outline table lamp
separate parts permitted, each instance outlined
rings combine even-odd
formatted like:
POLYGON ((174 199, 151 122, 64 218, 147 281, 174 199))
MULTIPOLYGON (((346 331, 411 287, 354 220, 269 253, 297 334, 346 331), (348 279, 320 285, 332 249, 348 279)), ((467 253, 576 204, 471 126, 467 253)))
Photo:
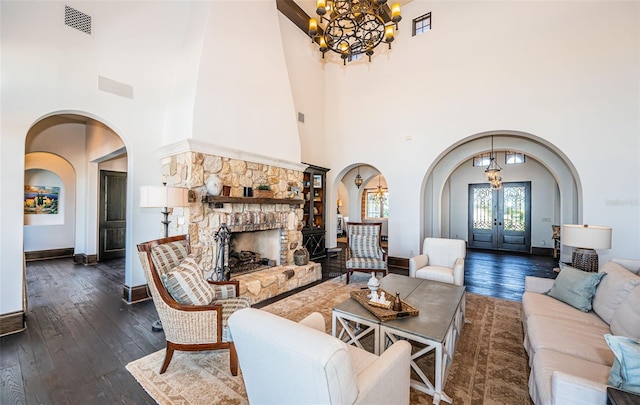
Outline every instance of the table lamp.
POLYGON ((562 244, 568 246, 575 248, 572 255, 572 267, 585 271, 592 272, 597 272, 599 267, 596 249, 611 249, 612 228, 605 226, 599 226, 571 224, 564 224, 561 231, 562 239, 562 244))
POLYGON ((164 237, 168 237, 168 225, 171 221, 168 220, 169 208, 187 206, 188 204, 188 189, 186 188, 169 186, 140 186, 140 202, 139 206, 143 208, 164 208, 164 211, 160 212, 164 215, 164 220, 160 222, 164 225, 164 237))
MULTIPOLYGON (((168 237, 168 226, 171 221, 168 220, 169 208, 187 206, 188 204, 188 189, 179 187, 167 186, 165 182, 162 186, 140 186, 140 202, 139 206, 142 208, 164 208, 164 211, 160 212, 164 215, 164 220, 160 222, 164 225, 164 238, 168 237)), ((163 330, 161 320, 157 320, 152 323, 152 330, 158 332, 163 330)))

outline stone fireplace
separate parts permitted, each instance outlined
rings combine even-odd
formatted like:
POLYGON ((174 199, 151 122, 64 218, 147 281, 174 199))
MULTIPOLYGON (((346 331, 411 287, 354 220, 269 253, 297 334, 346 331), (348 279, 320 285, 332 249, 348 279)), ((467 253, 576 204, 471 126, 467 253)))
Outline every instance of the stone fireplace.
POLYGON ((276 266, 262 270, 230 276, 240 282, 240 295, 250 299, 251 305, 321 279, 322 271, 320 264, 311 262, 303 266, 295 266, 293 258, 294 252, 303 246, 302 233, 303 221, 302 199, 294 193, 301 189, 303 173, 307 165, 279 160, 244 152, 217 147, 194 140, 189 140, 162 148, 162 178, 168 185, 181 186, 189 189, 189 206, 174 208, 169 217, 169 235, 189 234, 193 254, 197 256, 204 271, 209 274, 213 271, 217 247, 214 236, 221 224, 226 223, 232 235, 246 237, 251 245, 263 255, 276 262, 276 266), (208 197, 205 184, 212 174, 216 174, 224 186, 230 187, 229 196, 208 197), (256 187, 267 183, 274 192, 274 198, 261 198, 243 197, 243 187, 256 187))
MULTIPOLYGON (((216 251, 215 233, 222 223, 226 223, 232 233, 232 238, 237 234, 264 233, 257 242, 262 246, 269 246, 268 250, 260 254, 266 254, 280 266, 293 264, 293 253, 302 246, 302 205, 290 202, 296 189, 301 189, 303 172, 307 165, 271 159, 267 157, 221 148, 195 141, 187 142, 164 148, 162 163, 163 178, 168 185, 187 187, 190 191, 190 202, 188 207, 174 209, 170 217, 170 234, 189 234, 193 253, 200 256, 203 269, 212 269, 216 251), (230 186, 229 198, 217 197, 216 203, 205 202, 207 195, 206 182, 212 174, 217 175, 225 186, 230 186), (243 196, 244 187, 256 188, 267 183, 274 192, 274 198, 264 200, 243 196)), ((247 238, 256 241, 255 235, 247 238)))

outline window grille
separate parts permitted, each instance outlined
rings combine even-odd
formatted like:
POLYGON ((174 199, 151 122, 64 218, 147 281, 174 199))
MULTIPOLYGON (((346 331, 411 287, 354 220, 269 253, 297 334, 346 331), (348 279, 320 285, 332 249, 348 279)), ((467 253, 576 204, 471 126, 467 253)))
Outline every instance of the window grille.
POLYGON ((413 29, 412 36, 418 35, 430 30, 431 28, 431 14, 430 12, 426 14, 416 18, 413 21, 413 29))

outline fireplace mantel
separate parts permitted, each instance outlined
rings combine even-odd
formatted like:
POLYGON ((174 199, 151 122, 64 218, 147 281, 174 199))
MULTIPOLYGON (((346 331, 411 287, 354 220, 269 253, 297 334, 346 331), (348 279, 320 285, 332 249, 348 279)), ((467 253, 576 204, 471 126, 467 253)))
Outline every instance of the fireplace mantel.
POLYGON ((202 197, 202 202, 207 203, 210 205, 214 204, 214 207, 219 208, 218 204, 227 203, 256 204, 288 204, 294 206, 299 206, 303 204, 304 200, 300 199, 272 198, 246 197, 218 196, 206 195, 202 197))

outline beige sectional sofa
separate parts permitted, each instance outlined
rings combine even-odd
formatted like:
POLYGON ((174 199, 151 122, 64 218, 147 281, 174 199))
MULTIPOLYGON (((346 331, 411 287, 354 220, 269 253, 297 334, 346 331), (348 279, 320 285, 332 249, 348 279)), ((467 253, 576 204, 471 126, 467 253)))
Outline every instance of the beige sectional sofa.
POLYGON ((528 354, 531 371, 529 381, 529 394, 536 405, 606 404, 606 389, 611 367, 614 362, 614 355, 604 338, 605 334, 625 336, 640 340, 640 260, 613 259, 603 265, 600 271, 607 273, 599 283, 592 301, 593 311, 583 312, 561 301, 544 294, 551 289, 555 280, 527 276, 522 302, 523 308, 524 345, 528 354))

